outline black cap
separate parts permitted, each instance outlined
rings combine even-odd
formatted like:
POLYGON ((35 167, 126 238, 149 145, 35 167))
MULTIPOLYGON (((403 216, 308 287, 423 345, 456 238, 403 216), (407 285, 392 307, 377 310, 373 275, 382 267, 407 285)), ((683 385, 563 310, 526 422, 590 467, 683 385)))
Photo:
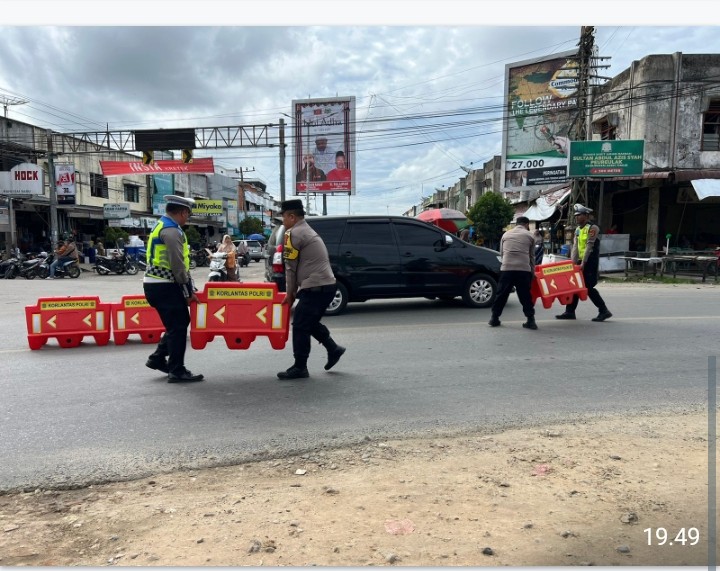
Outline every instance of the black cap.
POLYGON ((287 211, 296 210, 300 211, 301 215, 304 217, 305 213, 302 200, 298 199, 294 199, 290 200, 286 200, 281 203, 281 208, 280 213, 282 214, 287 211))

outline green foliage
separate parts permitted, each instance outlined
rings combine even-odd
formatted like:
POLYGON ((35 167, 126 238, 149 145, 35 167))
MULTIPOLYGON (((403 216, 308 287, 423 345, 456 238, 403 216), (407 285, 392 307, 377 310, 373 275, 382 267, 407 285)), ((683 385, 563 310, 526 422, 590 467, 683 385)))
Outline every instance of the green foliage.
POLYGON ((239 223, 239 228, 242 233, 246 236, 255 233, 263 234, 263 226, 261 220, 255 217, 248 216, 239 223))
POLYGON ((515 210, 508 200, 503 197, 500 193, 492 192, 487 192, 480 197, 467 213, 467 215, 480 235, 484 237, 485 241, 484 245, 493 248, 497 246, 506 226, 510 223, 514 215, 515 210))
POLYGON ((104 237, 103 242, 106 248, 114 248, 118 240, 123 240, 123 242, 127 243, 129 236, 128 232, 118 227, 106 227, 104 231, 104 237))
POLYGON ((200 234, 196 227, 194 225, 190 225, 182 229, 186 236, 189 244, 198 244, 202 242, 200 234))

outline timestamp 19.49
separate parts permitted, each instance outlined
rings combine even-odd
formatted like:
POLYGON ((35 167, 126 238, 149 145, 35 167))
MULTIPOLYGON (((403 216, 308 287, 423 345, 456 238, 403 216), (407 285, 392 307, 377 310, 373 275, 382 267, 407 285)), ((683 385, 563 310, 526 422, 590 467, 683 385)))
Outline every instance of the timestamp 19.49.
POLYGON ((647 535, 647 544, 650 546, 654 545, 659 546, 667 545, 671 546, 675 544, 693 546, 698 544, 700 540, 700 533, 698 529, 694 527, 686 528, 681 528, 675 532, 662 527, 656 528, 647 528, 643 530, 647 535))

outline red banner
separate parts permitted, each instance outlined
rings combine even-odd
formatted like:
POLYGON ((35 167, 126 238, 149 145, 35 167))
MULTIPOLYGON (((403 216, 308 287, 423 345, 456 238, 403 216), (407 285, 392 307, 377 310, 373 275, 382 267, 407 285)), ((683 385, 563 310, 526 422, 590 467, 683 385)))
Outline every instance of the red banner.
POLYGON ((176 174, 191 174, 214 173, 214 166, 212 158, 199 158, 190 163, 184 163, 179 160, 160 160, 148 165, 144 164, 140 161, 121 162, 117 161, 100 161, 101 169, 104 177, 128 175, 176 174))

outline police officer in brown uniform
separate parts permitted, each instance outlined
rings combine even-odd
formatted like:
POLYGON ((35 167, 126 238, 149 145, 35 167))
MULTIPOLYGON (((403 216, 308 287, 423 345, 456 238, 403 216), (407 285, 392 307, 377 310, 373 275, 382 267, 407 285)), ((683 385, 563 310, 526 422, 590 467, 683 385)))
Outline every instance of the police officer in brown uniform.
POLYGON ((347 350, 332 339, 329 330, 321 321, 327 307, 335 295, 336 281, 330 265, 327 249, 321 238, 305 221, 305 213, 301 199, 282 201, 281 212, 285 231, 283 254, 286 272, 286 296, 282 303, 291 308, 296 298, 298 303, 294 310, 292 325, 294 363, 289 369, 277 373, 278 378, 285 380, 305 378, 309 376, 307 365, 311 347, 311 337, 317 339, 327 350, 329 356, 324 370, 330 370, 347 350))

